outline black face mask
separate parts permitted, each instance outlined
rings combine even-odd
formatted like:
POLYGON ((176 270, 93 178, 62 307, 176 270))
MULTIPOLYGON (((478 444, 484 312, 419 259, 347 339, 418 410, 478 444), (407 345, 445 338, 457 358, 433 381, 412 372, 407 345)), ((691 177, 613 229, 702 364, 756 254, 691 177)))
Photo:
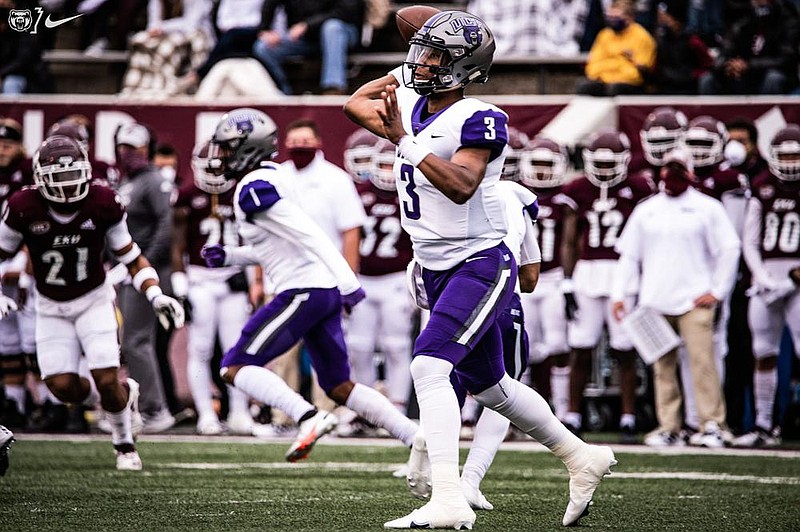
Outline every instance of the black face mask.
POLYGON ((614 32, 619 33, 626 29, 628 25, 628 21, 626 19, 619 17, 608 17, 606 20, 608 27, 612 29, 614 32))

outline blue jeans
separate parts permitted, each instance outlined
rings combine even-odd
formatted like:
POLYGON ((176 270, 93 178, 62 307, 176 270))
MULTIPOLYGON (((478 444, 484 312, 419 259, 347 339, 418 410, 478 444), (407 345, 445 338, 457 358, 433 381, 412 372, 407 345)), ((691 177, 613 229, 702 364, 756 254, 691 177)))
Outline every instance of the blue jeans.
POLYGON ((709 72, 704 73, 698 81, 698 94, 703 95, 730 94, 760 94, 764 95, 775 94, 786 94, 790 86, 789 80, 784 73, 776 69, 769 69, 759 78, 749 76, 736 80, 719 75, 709 72))
POLYGON ((25 76, 19 75, 6 75, 2 81, 2 94, 10 94, 15 95, 24 93, 27 86, 27 80, 25 76))
POLYGON ((294 56, 312 57, 321 55, 322 66, 320 80, 320 87, 346 89, 347 85, 346 71, 348 50, 358 42, 359 35, 358 30, 354 25, 346 23, 338 19, 329 19, 320 26, 319 44, 304 38, 294 42, 285 37, 277 46, 270 48, 262 40, 257 40, 253 46, 253 56, 261 62, 268 71, 279 88, 286 94, 291 94, 292 90, 285 72, 283 65, 287 57, 294 56))

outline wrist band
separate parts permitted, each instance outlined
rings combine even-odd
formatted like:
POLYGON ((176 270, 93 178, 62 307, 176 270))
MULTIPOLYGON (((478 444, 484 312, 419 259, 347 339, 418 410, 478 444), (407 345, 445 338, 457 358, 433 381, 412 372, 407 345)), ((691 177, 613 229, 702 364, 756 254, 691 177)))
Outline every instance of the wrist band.
POLYGON ((574 283, 572 279, 573 278, 565 278, 561 281, 560 286, 562 292, 569 293, 573 293, 574 291, 574 283))
POLYGON ((140 270, 133 276, 132 281, 133 286, 137 291, 142 292, 142 285, 146 280, 151 279, 158 283, 159 279, 158 275, 156 271, 151 265, 140 270))
POLYGON ((433 152, 429 149, 416 143, 409 135, 405 135, 401 139, 398 145, 399 150, 402 156, 414 166, 416 167, 429 155, 433 152))
POLYGON ((157 285, 152 285, 146 289, 144 294, 148 301, 152 304, 153 299, 163 294, 161 288, 157 285))

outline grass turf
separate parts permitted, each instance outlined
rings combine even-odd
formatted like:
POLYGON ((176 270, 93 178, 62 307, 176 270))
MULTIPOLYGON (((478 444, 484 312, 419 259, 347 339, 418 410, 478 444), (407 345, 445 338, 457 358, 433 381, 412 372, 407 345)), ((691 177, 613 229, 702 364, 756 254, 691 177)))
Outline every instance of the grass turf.
MULTIPOLYGON (((20 441, 11 449, 11 469, 0 481, 0 531, 205 530, 209 531, 288 530, 295 531, 380 530, 384 521, 403 515, 421 504, 407 493, 403 480, 391 477, 392 464, 404 462, 407 453, 402 447, 319 446, 307 461, 294 467, 283 461, 286 444, 146 442, 137 445, 145 463, 144 472, 119 472, 114 469, 114 459, 109 442, 20 441)), ((618 454, 619 464, 596 493, 590 515, 581 521, 583 529, 637 531, 686 530, 709 531, 800 531, 800 458, 756 456, 618 454)), ((559 530, 568 495, 567 474, 558 460, 545 453, 502 450, 482 487, 496 511, 479 513, 475 529, 498 531, 559 530)))

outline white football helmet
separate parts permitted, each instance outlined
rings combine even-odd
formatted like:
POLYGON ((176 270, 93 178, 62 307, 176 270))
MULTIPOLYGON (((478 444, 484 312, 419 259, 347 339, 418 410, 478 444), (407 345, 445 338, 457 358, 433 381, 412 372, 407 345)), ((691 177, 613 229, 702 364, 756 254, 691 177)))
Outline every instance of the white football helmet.
POLYGON ((91 165, 86 152, 77 141, 72 138, 62 135, 55 135, 45 139, 33 157, 33 177, 39 191, 46 200, 61 204, 69 204, 81 201, 88 195, 91 178, 91 165))
POLYGON ((644 123, 640 132, 640 138, 645 158, 651 165, 662 166, 665 154, 678 147, 681 138, 688 126, 688 120, 685 114, 670 107, 659 107, 649 114, 644 123))
POLYGON ((345 170, 348 172, 355 182, 359 183, 367 181, 370 177, 370 173, 372 170, 372 159, 375 152, 375 147, 381 140, 381 138, 365 129, 359 129, 349 136, 345 144, 345 148, 343 153, 345 170))
POLYGON ((522 151, 520 161, 520 182, 528 187, 537 188, 550 188, 558 186, 565 182, 568 163, 568 156, 565 148, 552 140, 542 137, 536 137, 522 151))
POLYGON ((593 136, 589 144, 582 150, 585 174, 588 180, 598 187, 612 187, 624 181, 627 177, 629 163, 631 158, 630 143, 626 134, 613 129, 602 129, 593 136))
POLYGON ((681 140, 681 145, 691 154, 695 168, 707 167, 722 162, 724 155, 724 147, 728 140, 728 133, 724 123, 708 115, 704 115, 694 118, 689 122, 688 127, 681 140))

